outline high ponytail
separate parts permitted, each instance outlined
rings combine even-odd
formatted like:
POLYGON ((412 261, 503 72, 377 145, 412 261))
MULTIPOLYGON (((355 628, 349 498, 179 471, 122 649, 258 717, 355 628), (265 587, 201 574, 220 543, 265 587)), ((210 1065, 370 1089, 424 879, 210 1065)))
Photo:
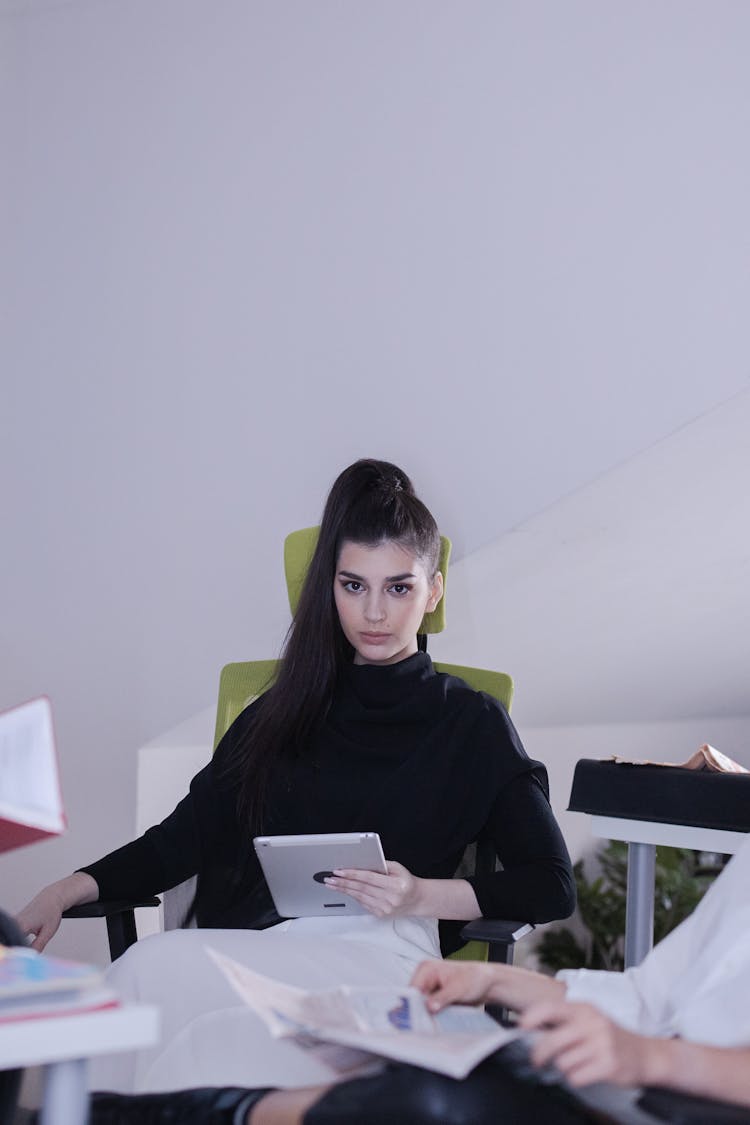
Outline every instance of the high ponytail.
POLYGON ((347 540, 372 547, 386 540, 394 540, 420 557, 431 580, 439 567, 440 535, 433 516, 416 495, 410 478, 393 463, 363 458, 345 469, 334 482, 324 508, 317 545, 306 576, 295 615, 285 640, 277 678, 257 705, 255 719, 245 739, 236 746, 231 768, 237 772, 239 783, 238 811, 256 833, 262 831, 267 790, 274 762, 283 755, 303 755, 329 712, 337 680, 344 664, 352 661, 353 651, 340 626, 334 598, 333 581, 342 544, 347 540))

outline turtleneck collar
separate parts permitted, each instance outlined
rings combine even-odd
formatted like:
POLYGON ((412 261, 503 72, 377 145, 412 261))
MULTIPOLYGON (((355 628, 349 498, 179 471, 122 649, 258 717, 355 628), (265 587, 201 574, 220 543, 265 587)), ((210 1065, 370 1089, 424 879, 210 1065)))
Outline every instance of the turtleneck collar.
POLYGON ((435 675, 431 659, 427 653, 418 652, 401 661, 388 665, 358 664, 349 664, 344 667, 342 680, 363 707, 369 708, 385 708, 401 702, 417 690, 418 685, 435 675))

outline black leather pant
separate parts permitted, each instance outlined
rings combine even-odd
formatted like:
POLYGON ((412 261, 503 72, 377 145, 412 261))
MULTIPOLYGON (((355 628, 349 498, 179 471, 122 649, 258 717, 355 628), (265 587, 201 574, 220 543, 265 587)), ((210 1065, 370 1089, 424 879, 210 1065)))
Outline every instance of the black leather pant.
MULTIPOLYGON (((374 1076, 348 1080, 330 1088, 304 1115, 304 1125, 525 1125, 576 1125, 593 1120, 584 1108, 573 1102, 559 1087, 542 1083, 525 1056, 511 1044, 479 1066, 462 1082, 419 1068, 393 1063, 374 1076)), ((248 1111, 266 1092, 233 1088, 199 1088, 163 1094, 126 1095, 98 1093, 92 1097, 91 1125, 245 1125, 248 1111)))
POLYGON ((518 1077, 496 1056, 485 1061, 464 1080, 459 1081, 419 1068, 397 1064, 391 1065, 377 1075, 355 1079, 335 1085, 304 1115, 305 1125, 407 1125, 523 1125, 527 1122, 536 1125, 577 1125, 594 1120, 584 1108, 575 1103, 558 1087, 527 1080, 518 1077))

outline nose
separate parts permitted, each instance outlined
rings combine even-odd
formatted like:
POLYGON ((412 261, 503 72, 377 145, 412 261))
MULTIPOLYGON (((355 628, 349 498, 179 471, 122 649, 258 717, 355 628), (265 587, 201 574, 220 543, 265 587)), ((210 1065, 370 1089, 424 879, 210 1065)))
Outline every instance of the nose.
POLYGON ((381 622, 385 619, 385 609, 379 592, 373 591, 366 599, 364 614, 365 618, 368 622, 373 624, 381 622))

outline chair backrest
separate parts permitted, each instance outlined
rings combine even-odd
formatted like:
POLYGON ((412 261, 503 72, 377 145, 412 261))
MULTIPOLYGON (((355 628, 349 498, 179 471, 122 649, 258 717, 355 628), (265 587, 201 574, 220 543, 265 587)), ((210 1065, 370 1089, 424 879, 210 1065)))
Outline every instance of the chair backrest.
POLYGON ((513 700, 514 686, 513 680, 510 674, 468 666, 459 665, 442 662, 433 662, 437 671, 457 677, 463 680, 476 691, 482 691, 496 699, 510 712, 513 700))
POLYGON ((246 707, 266 691, 273 682, 278 666, 278 660, 259 660, 253 661, 231 663, 224 666, 220 674, 219 692, 214 737, 214 749, 233 722, 246 707))
MULTIPOLYGON (((262 694, 273 682, 278 664, 276 660, 262 660, 226 664, 221 671, 214 740, 214 750, 223 735, 242 710, 262 694)), ((476 668, 444 663, 434 663, 435 670, 461 678, 475 690, 483 691, 497 699, 510 711, 513 695, 513 680, 508 674, 476 668)))

